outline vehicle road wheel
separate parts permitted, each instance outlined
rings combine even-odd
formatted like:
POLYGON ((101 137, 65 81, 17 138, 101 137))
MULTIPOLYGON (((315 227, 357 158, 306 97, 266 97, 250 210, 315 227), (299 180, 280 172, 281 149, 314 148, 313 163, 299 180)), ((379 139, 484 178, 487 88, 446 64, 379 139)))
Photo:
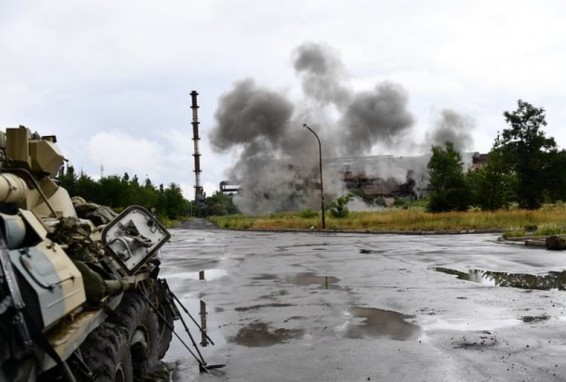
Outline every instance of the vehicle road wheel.
MULTIPOLYGON (((173 334, 172 330, 164 323, 162 318, 160 316, 159 321, 159 335, 158 358, 161 359, 164 357, 169 348, 170 344, 172 340, 173 334)), ((169 309, 165 309, 161 308, 160 312, 165 318, 171 327, 174 325, 174 318, 169 309)))
MULTIPOLYGON (((159 338, 158 343, 158 358, 161 359, 164 357, 169 347, 173 337, 173 332, 170 328, 174 328, 174 314, 163 299, 159 302, 158 308, 159 312, 158 323, 159 338)), ((157 287, 161 290, 161 285, 157 287)), ((162 295, 162 291, 160 291, 160 296, 162 295)))
POLYGON ((132 359, 134 380, 141 381, 146 373, 148 371, 158 365, 158 320, 157 316, 142 296, 135 292, 127 292, 124 296, 116 315, 110 319, 111 321, 123 327, 127 330, 127 336, 132 359))
POLYGON ((95 375, 98 382, 133 382, 133 372, 131 355, 126 330, 119 326, 109 322, 105 322, 91 333, 80 347, 80 351, 84 361, 95 375))
POLYGON ((153 304, 157 309, 159 313, 157 316, 158 322, 158 349, 157 353, 158 359, 162 359, 168 350, 173 337, 173 332, 170 328, 174 327, 175 314, 172 312, 168 302, 172 300, 168 290, 162 283, 160 280, 150 279, 148 285, 148 289, 149 297, 153 304))

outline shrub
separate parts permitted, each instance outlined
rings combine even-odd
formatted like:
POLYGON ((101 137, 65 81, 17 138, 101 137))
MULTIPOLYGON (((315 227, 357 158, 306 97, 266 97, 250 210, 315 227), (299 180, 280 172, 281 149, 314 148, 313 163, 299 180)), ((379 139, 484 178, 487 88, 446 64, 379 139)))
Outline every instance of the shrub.
POLYGON ((563 234, 564 232, 564 228, 556 224, 544 224, 540 226, 539 226, 536 232, 536 235, 546 236, 563 234))
POLYGON ((308 219, 318 217, 318 212, 311 209, 304 209, 299 212, 299 217, 304 219, 308 219))
POLYGON ((393 204, 394 207, 403 208, 408 208, 409 204, 408 200, 404 198, 400 197, 395 197, 393 204))
POLYGON ((332 217, 337 218, 343 218, 348 216, 349 212, 347 204, 354 199, 352 194, 347 194, 339 197, 330 204, 328 209, 332 217))

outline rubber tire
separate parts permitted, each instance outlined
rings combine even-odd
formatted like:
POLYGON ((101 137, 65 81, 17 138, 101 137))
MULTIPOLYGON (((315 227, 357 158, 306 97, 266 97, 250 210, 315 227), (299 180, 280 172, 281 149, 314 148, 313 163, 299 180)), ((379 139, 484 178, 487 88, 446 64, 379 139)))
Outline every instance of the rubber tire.
POLYGON ((158 359, 162 359, 164 357, 168 350, 173 337, 173 333, 169 326, 174 328, 174 317, 171 311, 164 304, 160 304, 159 309, 160 314, 165 318, 168 325, 163 322, 163 318, 159 317, 158 336, 158 359))
POLYGON ((157 357, 161 360, 165 355, 170 346, 173 336, 173 332, 170 328, 174 328, 174 314, 168 306, 167 303, 167 299, 172 299, 167 290, 161 284, 160 280, 152 279, 148 280, 147 289, 150 296, 149 297, 155 307, 157 307, 159 314, 157 314, 158 322, 158 348, 157 357), (165 318, 166 323, 165 323, 163 318, 165 318))
POLYGON ((127 336, 132 359, 134 378, 135 382, 143 380, 144 374, 158 364, 158 343, 159 339, 158 326, 158 319, 155 313, 144 298, 136 292, 126 292, 115 315, 111 317, 111 321, 125 328, 127 332, 127 336), (139 341, 139 334, 143 335, 143 341, 139 341))
POLYGON ((126 330, 124 328, 109 322, 105 322, 91 333, 79 348, 85 364, 95 373, 97 382, 133 382, 133 369, 129 343, 126 330))

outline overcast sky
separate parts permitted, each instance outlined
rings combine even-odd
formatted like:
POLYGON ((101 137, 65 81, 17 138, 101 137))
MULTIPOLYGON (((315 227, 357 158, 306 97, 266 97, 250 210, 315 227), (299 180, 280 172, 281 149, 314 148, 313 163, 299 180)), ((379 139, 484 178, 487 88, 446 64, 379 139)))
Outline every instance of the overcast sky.
MULTIPOLYGON (((387 80, 403 87, 408 95, 408 108, 415 120, 411 133, 418 142, 446 108, 474 119, 473 151, 488 152, 498 131, 506 127, 502 112, 515 109, 519 98, 546 109, 548 135, 555 137, 560 148, 566 147, 566 3, 559 0, 524 1, 382 0, 298 0, 276 1, 260 0, 173 0, 153 1, 57 0, 43 1, 1 0, 0 5, 0 124, 4 127, 24 125, 44 135, 56 134, 64 154, 76 168, 98 179, 103 165, 104 175, 128 173, 161 184, 178 183, 189 198, 194 197, 193 149, 189 91, 199 91, 202 177, 207 195, 217 189, 226 169, 234 162, 235 152, 217 153, 209 145, 208 134, 215 126, 214 115, 221 95, 231 91, 236 82, 252 77, 258 85, 286 93, 291 98, 301 100, 301 85, 293 69, 292 54, 298 46, 307 42, 326 44, 339 56, 351 85, 360 91, 387 80)), ((412 154, 391 152, 377 147, 373 154, 412 154)), ((299 125, 296 134, 306 134, 299 125)))

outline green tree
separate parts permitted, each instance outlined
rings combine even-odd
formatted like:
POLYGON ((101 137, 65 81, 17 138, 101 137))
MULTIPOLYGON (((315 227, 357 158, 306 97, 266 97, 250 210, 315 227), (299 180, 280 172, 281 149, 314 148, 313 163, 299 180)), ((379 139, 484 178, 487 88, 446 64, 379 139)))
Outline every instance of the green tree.
POLYGON ((546 185, 547 188, 546 192, 546 196, 551 202, 562 201, 566 201, 566 150, 561 150, 556 152, 552 152, 548 154, 546 185))
POLYGON ((211 196, 206 197, 204 201, 205 207, 203 212, 205 216, 211 216, 215 215, 218 216, 223 215, 234 214, 238 213, 238 208, 234 205, 232 196, 226 195, 218 191, 211 196))
POLYGON ((72 165, 65 169, 61 169, 57 177, 59 184, 67 190, 71 196, 81 196, 87 201, 107 206, 120 210, 132 205, 139 205, 150 209, 155 208, 159 216, 170 219, 185 218, 189 212, 189 202, 183 196, 180 187, 172 182, 166 189, 162 184, 157 191, 149 179, 145 180, 144 185, 140 185, 138 177, 134 175, 132 179, 127 172, 122 177, 115 175, 104 177, 96 181, 83 173, 77 176, 72 165))
POLYGON ((472 204, 479 207, 483 210, 495 210, 508 207, 515 197, 514 192, 516 188, 516 177, 511 165, 506 162, 502 150, 498 149, 493 149, 489 154, 487 162, 482 168, 468 173, 468 180, 472 194, 472 204))
POLYGON ((184 199, 180 188, 176 183, 172 183, 166 188, 164 190, 162 185, 160 185, 160 193, 159 202, 157 207, 157 211, 159 215, 165 216, 171 219, 188 216, 189 210, 189 202, 184 199))
POLYGON ((123 208, 129 205, 128 200, 128 183, 116 174, 101 178, 98 182, 99 188, 99 193, 97 197, 97 203, 115 208, 123 208))
POLYGON ((509 124, 509 128, 503 130, 501 134, 496 138, 494 149, 502 151, 503 159, 513 170, 517 178, 516 195, 519 205, 524 208, 533 209, 540 207, 544 197, 545 192, 548 188, 549 166, 549 160, 557 151, 555 139, 546 137, 542 127, 547 125, 545 118, 545 112, 543 108, 537 108, 526 102, 519 99, 517 110, 504 112, 505 121, 509 124))
POLYGON ((467 180, 462 167, 463 166, 461 154, 455 150, 452 142, 446 142, 444 147, 438 146, 433 146, 431 159, 427 165, 430 179, 429 186, 431 189, 428 210, 432 212, 459 211, 467 210, 470 202, 470 193, 467 180))
POLYGON ((74 190, 70 195, 73 196, 82 196, 85 200, 101 203, 97 201, 100 189, 100 185, 87 175, 81 172, 80 176, 77 179, 74 190))
POLYGON ((76 186, 77 180, 78 179, 73 166, 71 165, 61 166, 56 179, 60 186, 67 190, 70 195, 74 195, 76 186))

